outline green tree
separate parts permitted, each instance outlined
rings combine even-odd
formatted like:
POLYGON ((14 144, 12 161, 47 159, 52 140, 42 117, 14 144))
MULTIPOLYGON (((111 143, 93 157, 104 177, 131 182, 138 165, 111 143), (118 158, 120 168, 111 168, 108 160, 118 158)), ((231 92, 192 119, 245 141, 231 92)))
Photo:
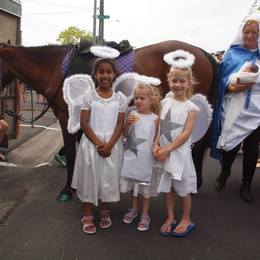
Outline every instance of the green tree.
POLYGON ((60 43, 61 44, 75 44, 79 42, 81 38, 83 38, 92 41, 93 39, 92 33, 88 31, 79 29, 75 26, 71 26, 59 33, 58 37, 56 41, 60 43))

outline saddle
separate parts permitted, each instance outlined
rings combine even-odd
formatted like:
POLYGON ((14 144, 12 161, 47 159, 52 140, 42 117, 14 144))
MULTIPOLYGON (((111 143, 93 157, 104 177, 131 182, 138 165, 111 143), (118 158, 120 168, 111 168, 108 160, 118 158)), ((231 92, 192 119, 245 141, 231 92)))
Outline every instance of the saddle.
MULTIPOLYGON (((122 40, 122 41, 118 43, 114 41, 111 41, 105 42, 105 46, 107 46, 115 49, 119 51, 120 52, 120 56, 128 53, 132 51, 133 49, 128 40, 122 40)), ((91 45, 92 47, 93 45, 93 43, 88 40, 84 39, 81 39, 79 43, 76 47, 78 55, 79 54, 84 54, 89 53, 91 45)))
MULTIPOLYGON (((95 59, 90 51, 91 46, 94 44, 90 41, 85 39, 81 39, 78 45, 74 46, 76 47, 76 51, 72 58, 70 65, 69 73, 68 77, 69 75, 78 74, 91 74, 93 63, 95 59)), ((130 44, 128 40, 123 40, 119 43, 118 43, 114 41, 105 42, 105 45, 112 48, 117 49, 120 53, 120 57, 129 53, 133 50, 133 48, 130 44)))

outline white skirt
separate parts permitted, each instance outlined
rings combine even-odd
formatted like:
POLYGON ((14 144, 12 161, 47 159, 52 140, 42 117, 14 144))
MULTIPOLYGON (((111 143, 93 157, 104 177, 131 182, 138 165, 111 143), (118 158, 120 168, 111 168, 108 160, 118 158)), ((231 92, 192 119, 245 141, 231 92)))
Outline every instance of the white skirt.
POLYGON ((196 173, 192 159, 192 157, 189 158, 191 159, 186 159, 184 165, 184 170, 182 174, 181 180, 179 180, 173 179, 171 174, 165 171, 164 170, 164 169, 160 167, 156 167, 157 171, 157 175, 159 180, 157 186, 157 192, 159 193, 161 192, 168 193, 173 189, 179 196, 184 197, 191 193, 197 193, 197 180, 196 173))
MULTIPOLYGON (((122 164, 123 146, 121 137, 114 146, 109 157, 105 158, 101 157, 98 153, 94 144, 87 139, 84 134, 81 139, 77 153, 72 183, 72 188, 77 189, 77 194, 79 198, 82 202, 89 202, 98 205, 99 198, 103 202, 116 202, 120 200, 119 182, 121 165, 122 164)), ((109 134, 102 137, 98 136, 101 140, 108 142, 113 134, 109 134)))
POLYGON ((139 182, 129 178, 123 177, 121 177, 120 184, 120 190, 122 193, 126 193, 132 191, 134 197, 137 197, 139 194, 143 196, 144 198, 149 199, 149 198, 158 196, 157 190, 158 182, 158 176, 156 171, 154 167, 150 182, 148 185, 144 185, 139 182))

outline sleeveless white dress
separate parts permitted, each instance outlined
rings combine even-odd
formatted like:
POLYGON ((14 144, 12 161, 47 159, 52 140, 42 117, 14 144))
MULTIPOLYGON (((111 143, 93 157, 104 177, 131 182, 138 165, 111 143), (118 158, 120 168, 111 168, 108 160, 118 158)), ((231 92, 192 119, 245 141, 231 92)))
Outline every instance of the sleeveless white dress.
POLYGON ((140 119, 133 124, 128 133, 122 168, 121 171, 121 182, 120 180, 121 187, 120 191, 124 193, 126 192, 133 191, 133 196, 138 196, 138 194, 142 194, 144 197, 149 198, 156 195, 152 184, 152 179, 153 167, 155 162, 152 155, 153 144, 153 140, 155 135, 156 123, 158 116, 153 113, 149 114, 141 114, 136 111, 130 113, 133 113, 140 119))
MULTIPOLYGON (((94 144, 83 134, 78 148, 74 170, 72 184, 72 188, 77 189, 77 195, 82 202, 89 202, 98 205, 99 198, 103 202, 114 202, 119 201, 120 197, 119 186, 120 171, 122 162, 123 146, 122 138, 120 137, 112 149, 110 157, 104 158, 99 155, 94 144)), ((117 121, 118 113, 124 113, 127 106, 127 98, 120 92, 115 93, 108 99, 103 99, 93 90, 91 97, 85 98, 82 110, 90 110, 90 126, 100 140, 103 141, 108 142, 113 134, 117 121)))
MULTIPOLYGON (((197 193, 196 173, 192 158, 191 149, 191 138, 189 138, 182 146, 171 152, 167 159, 163 162, 157 163, 156 166, 159 176, 159 181, 157 191, 168 193, 172 187, 178 195, 184 197, 191 193, 197 193)), ((189 100, 182 102, 178 101, 173 98, 166 98, 161 102, 162 106, 162 109, 160 117, 160 130, 159 135, 160 137, 159 142, 161 147, 165 147, 167 145, 180 135, 183 130, 189 111, 198 111, 199 109, 196 105, 189 100)))

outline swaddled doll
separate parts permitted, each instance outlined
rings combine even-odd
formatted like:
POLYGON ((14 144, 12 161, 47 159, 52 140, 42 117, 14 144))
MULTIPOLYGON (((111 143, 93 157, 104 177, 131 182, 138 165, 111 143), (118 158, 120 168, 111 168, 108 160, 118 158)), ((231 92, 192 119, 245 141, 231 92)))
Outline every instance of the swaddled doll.
POLYGON ((231 84, 235 84, 238 79, 240 83, 245 84, 251 83, 255 83, 259 74, 259 67, 255 64, 253 64, 249 62, 245 62, 242 66, 238 72, 231 74, 229 80, 231 84))

